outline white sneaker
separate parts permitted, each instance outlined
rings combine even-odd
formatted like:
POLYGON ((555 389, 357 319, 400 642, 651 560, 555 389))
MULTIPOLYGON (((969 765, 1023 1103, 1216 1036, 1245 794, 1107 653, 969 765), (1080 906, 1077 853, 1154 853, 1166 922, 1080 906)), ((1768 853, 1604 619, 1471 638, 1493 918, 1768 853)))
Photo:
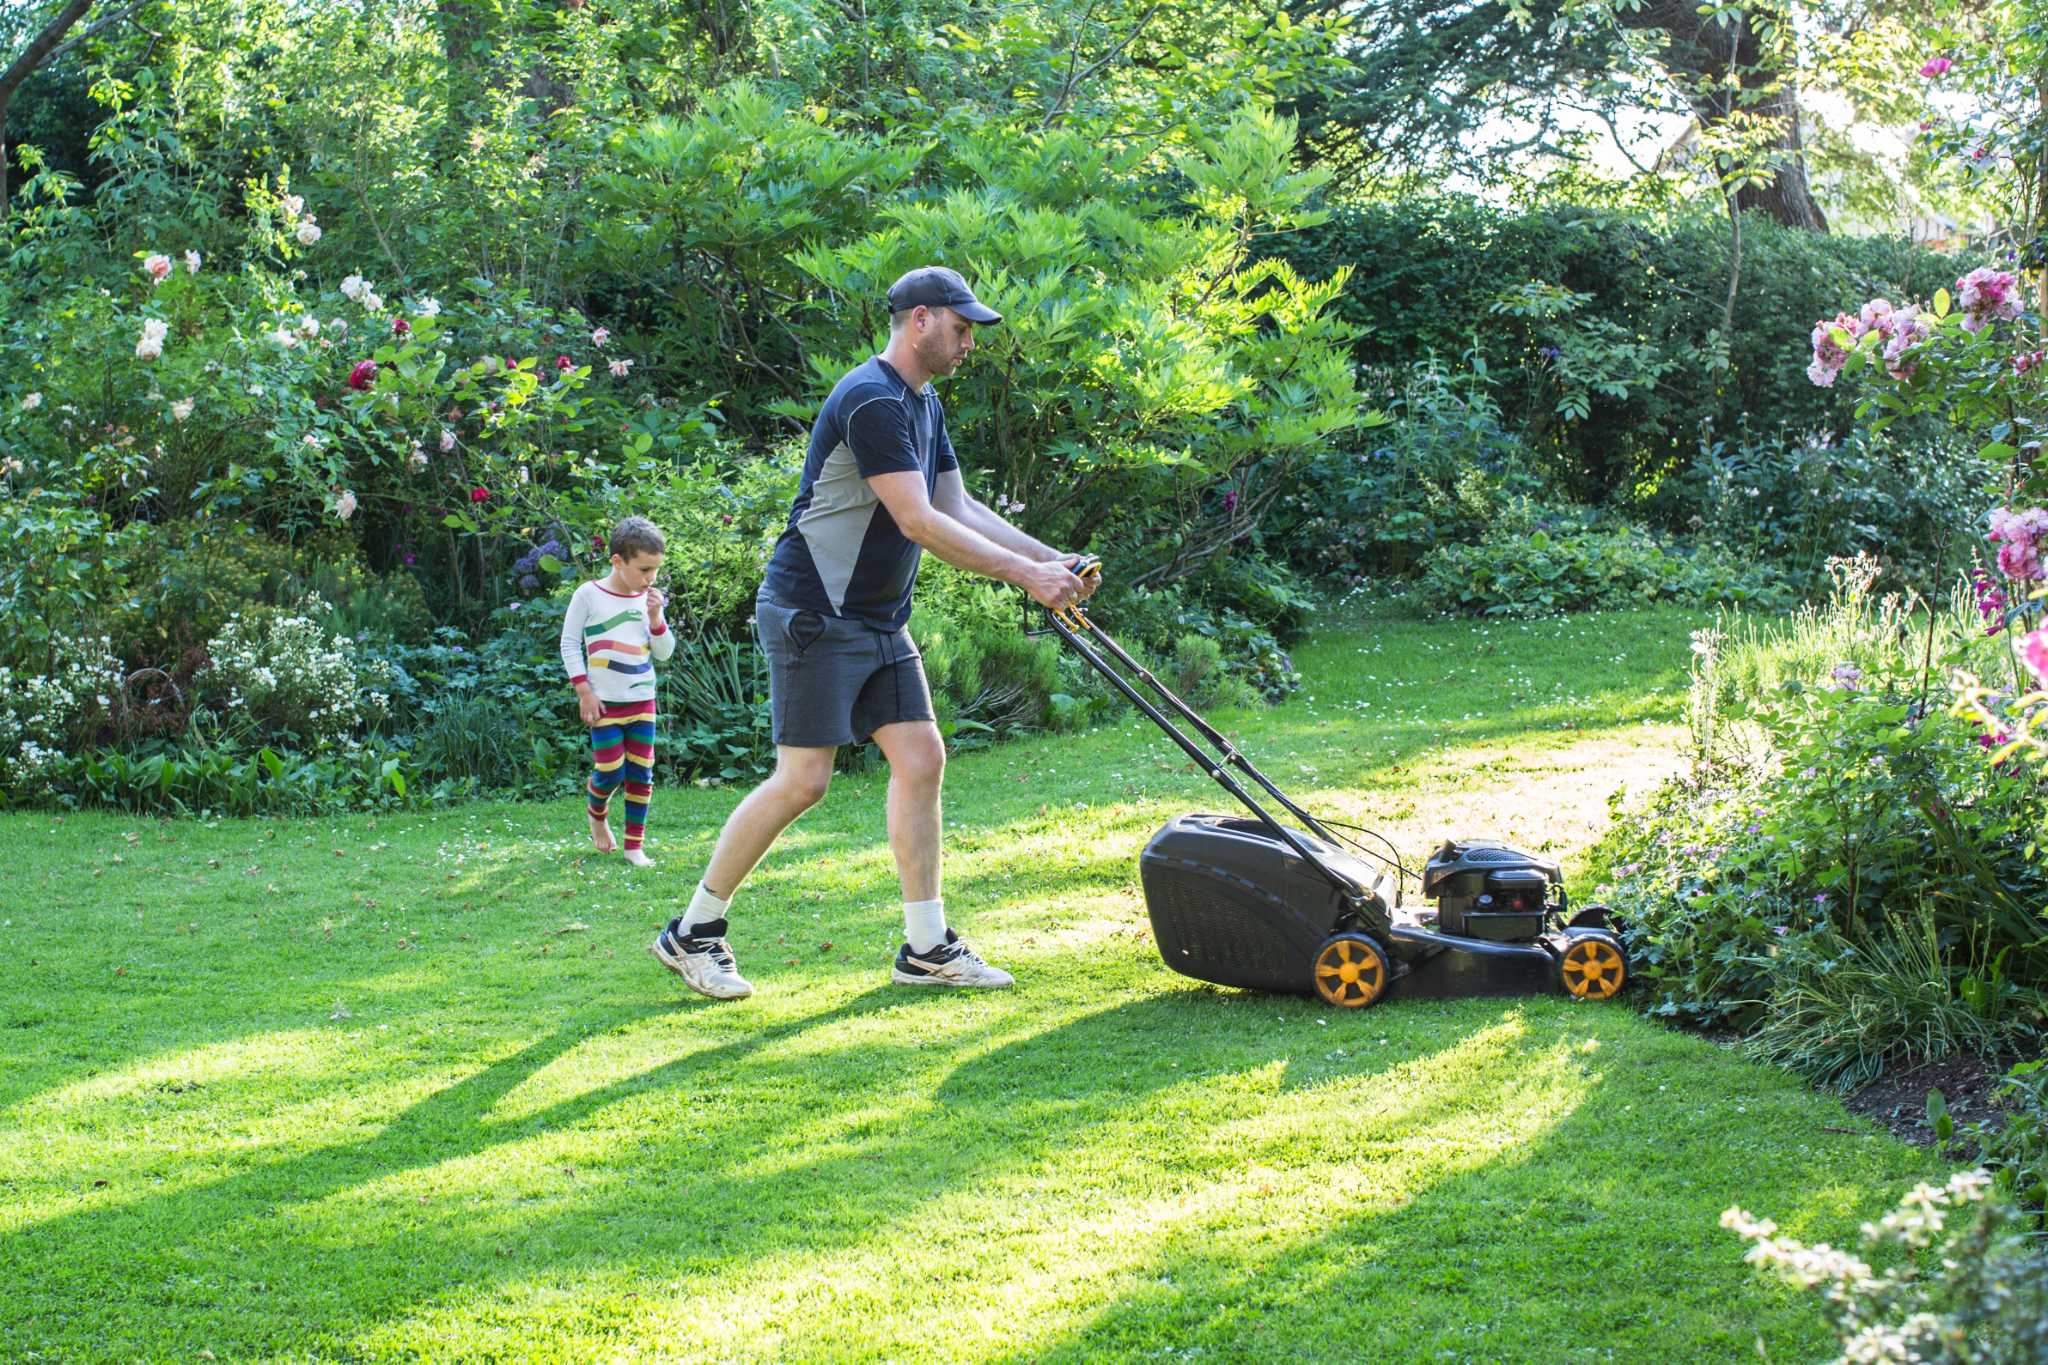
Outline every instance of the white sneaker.
POLYGON ((650 946, 649 952, 667 968, 681 977, 685 984, 699 993, 715 999, 736 999, 751 996, 754 988, 737 972, 736 961, 724 937, 727 927, 724 918, 695 926, 695 933, 685 936, 677 922, 665 927, 650 946))
POLYGON ((1008 973, 986 963, 949 928, 944 943, 928 952, 914 952, 908 943, 901 945, 891 978, 896 984, 984 988, 1005 988, 1014 985, 1014 978, 1008 973))

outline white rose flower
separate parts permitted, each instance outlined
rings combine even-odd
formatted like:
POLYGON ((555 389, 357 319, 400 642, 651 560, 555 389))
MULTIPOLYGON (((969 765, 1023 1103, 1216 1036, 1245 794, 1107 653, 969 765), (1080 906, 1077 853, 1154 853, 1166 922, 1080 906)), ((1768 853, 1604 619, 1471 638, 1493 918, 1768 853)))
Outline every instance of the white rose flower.
POLYGON ((43 395, 38 391, 27 394, 21 401, 20 406, 23 411, 35 411, 43 404, 43 395))
POLYGON ((188 419, 194 409, 195 401, 191 396, 173 402, 169 407, 175 420, 181 423, 188 419))
POLYGON ((310 246, 316 243, 322 235, 322 231, 310 217, 299 223, 296 233, 296 238, 301 245, 310 246))

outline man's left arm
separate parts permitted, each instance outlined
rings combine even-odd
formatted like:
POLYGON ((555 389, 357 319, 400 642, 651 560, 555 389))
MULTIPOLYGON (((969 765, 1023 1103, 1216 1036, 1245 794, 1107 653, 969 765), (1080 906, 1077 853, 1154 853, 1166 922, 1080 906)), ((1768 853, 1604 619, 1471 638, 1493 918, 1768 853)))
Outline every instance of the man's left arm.
POLYGON ((968 526, 995 543, 1033 560, 1042 561, 1069 559, 1074 557, 1044 544, 1010 523, 995 511, 971 496, 967 491, 960 471, 956 468, 940 472, 936 478, 932 501, 935 508, 968 526))

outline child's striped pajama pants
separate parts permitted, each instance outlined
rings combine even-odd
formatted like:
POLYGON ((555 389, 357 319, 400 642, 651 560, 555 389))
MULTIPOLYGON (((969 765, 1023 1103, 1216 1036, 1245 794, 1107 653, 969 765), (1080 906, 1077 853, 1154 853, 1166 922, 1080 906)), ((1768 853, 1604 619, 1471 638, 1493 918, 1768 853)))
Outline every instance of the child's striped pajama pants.
POLYGON ((612 794, 623 784, 626 812, 623 848, 631 850, 642 846, 650 797, 655 737, 656 708, 653 700, 624 703, 602 702, 603 720, 591 730, 593 766, 587 789, 590 816, 605 819, 612 794))

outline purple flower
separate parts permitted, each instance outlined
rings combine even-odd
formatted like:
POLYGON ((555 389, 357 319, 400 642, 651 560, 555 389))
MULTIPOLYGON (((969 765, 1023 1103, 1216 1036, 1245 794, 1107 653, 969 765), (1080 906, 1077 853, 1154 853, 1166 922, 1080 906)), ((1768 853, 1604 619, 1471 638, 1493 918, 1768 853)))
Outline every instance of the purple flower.
POLYGON ((1230 489, 1225 492, 1222 500, 1225 513, 1233 513, 1238 501, 1238 495, 1236 489, 1230 489))

